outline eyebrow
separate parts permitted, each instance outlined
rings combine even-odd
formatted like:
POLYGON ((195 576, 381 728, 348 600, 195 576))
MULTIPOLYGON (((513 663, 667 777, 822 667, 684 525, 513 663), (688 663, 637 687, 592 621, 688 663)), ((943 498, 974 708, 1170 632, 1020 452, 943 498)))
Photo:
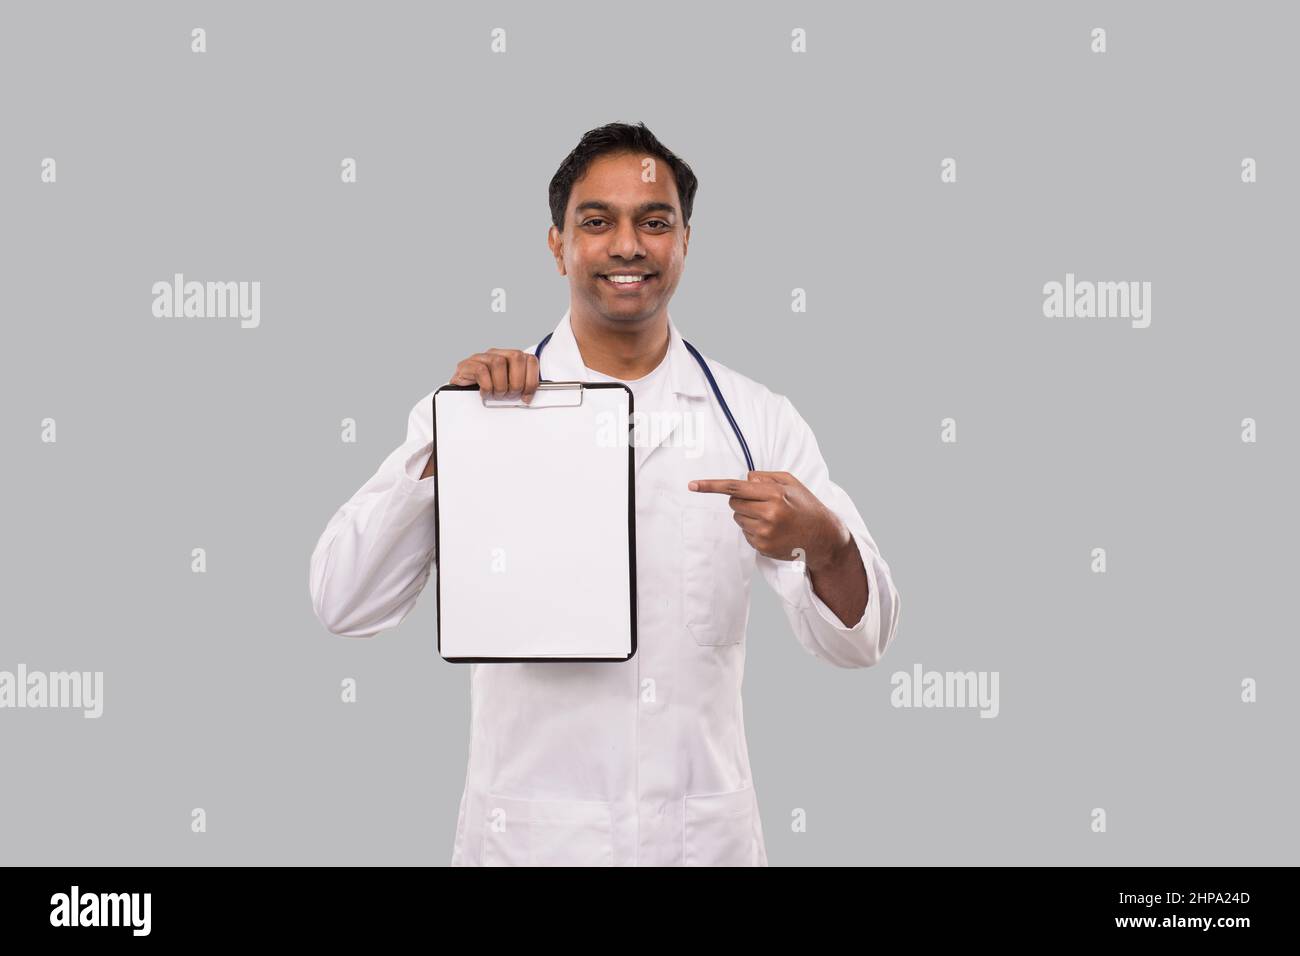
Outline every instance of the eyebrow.
MULTIPOLYGON (((660 201, 650 201, 637 206, 633 211, 633 216, 639 216, 648 212, 664 212, 676 215, 676 207, 669 203, 660 201)), ((580 213, 587 210, 611 212, 615 211, 611 205, 599 200, 587 200, 575 206, 575 213, 580 213)))

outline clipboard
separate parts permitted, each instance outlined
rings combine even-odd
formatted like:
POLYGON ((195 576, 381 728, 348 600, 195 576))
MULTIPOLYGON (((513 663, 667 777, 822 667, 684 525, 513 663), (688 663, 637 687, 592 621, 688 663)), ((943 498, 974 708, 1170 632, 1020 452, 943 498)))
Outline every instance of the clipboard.
POLYGON ((624 662, 635 656, 637 643, 635 484, 631 390, 621 383, 541 382, 527 406, 519 399, 486 399, 477 385, 444 385, 433 394, 434 512, 438 653, 451 663, 624 662))

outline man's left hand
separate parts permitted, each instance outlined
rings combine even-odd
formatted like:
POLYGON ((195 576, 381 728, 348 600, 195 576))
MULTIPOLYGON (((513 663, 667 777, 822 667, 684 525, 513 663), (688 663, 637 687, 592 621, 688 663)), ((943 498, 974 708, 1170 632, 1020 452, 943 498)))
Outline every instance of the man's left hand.
POLYGON ((761 554, 779 560, 793 560, 799 556, 795 549, 801 549, 809 571, 814 572, 832 565, 854 542, 845 523, 789 472, 749 471, 748 480, 730 479, 703 479, 691 481, 688 487, 694 492, 727 494, 735 519, 749 544, 761 554))

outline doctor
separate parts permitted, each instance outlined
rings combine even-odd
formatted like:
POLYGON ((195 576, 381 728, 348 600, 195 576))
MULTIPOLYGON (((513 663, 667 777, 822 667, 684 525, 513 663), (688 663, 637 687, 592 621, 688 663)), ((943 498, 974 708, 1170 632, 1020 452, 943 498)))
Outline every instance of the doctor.
MULTIPOLYGON (((755 570, 780 597, 794 636, 809 653, 835 667, 868 667, 878 662, 895 635, 901 604, 889 570, 851 498, 831 480, 813 433, 788 399, 716 361, 704 359, 681 335, 667 312, 686 260, 697 178, 642 125, 611 124, 588 132, 551 179, 549 247, 570 288, 570 307, 538 349, 489 349, 460 361, 450 382, 530 400, 540 379, 622 381, 632 388, 638 419, 656 425, 634 431, 637 547, 638 652, 622 663, 472 663, 470 755, 454 841, 452 865, 767 865, 767 858, 747 749, 741 697, 750 589, 755 570)), ((410 411, 406 440, 329 520, 311 558, 310 585, 315 614, 330 632, 364 638, 400 624, 428 582, 434 556, 431 390, 410 411)))

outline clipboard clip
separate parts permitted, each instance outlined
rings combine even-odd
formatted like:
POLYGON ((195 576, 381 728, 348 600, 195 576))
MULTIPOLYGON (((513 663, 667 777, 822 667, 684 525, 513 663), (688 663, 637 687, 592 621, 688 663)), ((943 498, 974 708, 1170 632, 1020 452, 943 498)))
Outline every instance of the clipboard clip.
POLYGON ((531 403, 525 404, 521 398, 513 399, 492 399, 489 393, 482 393, 482 400, 484 407, 511 407, 532 408, 555 407, 574 407, 582 405, 583 383, 579 381, 567 381, 561 382, 541 381, 535 392, 531 403))

